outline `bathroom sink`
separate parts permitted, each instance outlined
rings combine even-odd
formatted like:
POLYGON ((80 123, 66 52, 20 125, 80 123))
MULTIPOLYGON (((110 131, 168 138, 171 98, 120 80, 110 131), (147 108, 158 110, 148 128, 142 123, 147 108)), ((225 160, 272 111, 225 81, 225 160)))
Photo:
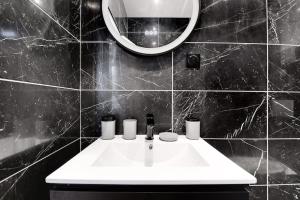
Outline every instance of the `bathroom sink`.
POLYGON ((149 142, 151 141, 139 142, 134 141, 129 144, 122 142, 115 142, 108 145, 106 149, 99 155, 97 159, 93 164, 93 166, 101 167, 102 166, 110 167, 125 166, 139 166, 158 167, 162 166, 185 167, 203 167, 208 166, 208 164, 191 144, 185 143, 179 143, 155 142, 157 141, 149 142), (151 150, 149 147, 151 144, 153 147, 151 150))
POLYGON ((162 142, 156 135, 153 141, 146 141, 144 135, 139 135, 136 140, 124 140, 121 135, 112 140, 106 140, 98 139, 93 143, 69 161, 46 178, 46 182, 50 184, 61 184, 112 185, 208 185, 215 184, 222 185, 226 184, 230 185, 239 184, 256 184, 256 178, 230 160, 211 146, 204 139, 194 140, 188 140, 183 136, 179 136, 177 142, 162 142))

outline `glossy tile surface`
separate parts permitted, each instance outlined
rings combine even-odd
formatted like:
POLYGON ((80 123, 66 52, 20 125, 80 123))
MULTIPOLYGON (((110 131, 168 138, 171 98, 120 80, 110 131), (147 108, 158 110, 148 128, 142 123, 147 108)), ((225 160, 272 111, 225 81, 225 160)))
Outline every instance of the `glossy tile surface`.
POLYGON ((27 0, 22 1, 16 0, 2 0, 1 3, 1 7, 0 18, 2 19, 0 23, 1 28, 0 31, 0 39, 11 39, 16 40, 21 39, 25 39, 29 41, 34 41, 37 39, 55 40, 64 41, 75 40, 71 36, 51 19, 47 16, 38 8, 31 2, 27 0))
POLYGON ((2 19, 0 23, 0 78, 11 79, 19 81, 24 81, 43 84, 74 88, 79 88, 79 44, 75 44, 74 38, 41 11, 38 7, 28 0, 24 1, 20 1, 14 0, 10 1, 4 0, 1 4, 0 18, 2 19))
POLYGON ((0 99, 0 159, 0 179, 5 178, 20 170, 38 160, 48 155, 62 146, 66 144, 62 138, 79 138, 79 92, 46 87, 36 86, 23 84, 4 82, 0 81, 0 90, 1 94, 0 99))
POLYGON ((289 185, 287 186, 273 186, 269 187, 269 199, 272 200, 296 200, 300 198, 300 186, 298 185, 289 185))
POLYGON ((79 89, 79 77, 80 73, 79 60, 79 44, 73 43, 68 43, 56 41, 56 42, 42 40, 28 41, 25 39, 21 39, 16 41, 10 40, 0 41, 0 78, 10 79, 20 81, 24 81, 34 83, 79 89))
POLYGON ((270 93, 269 108, 269 137, 276 138, 300 138, 300 123, 299 119, 300 115, 300 94, 296 93, 270 93))
POLYGON ((268 200, 267 197, 267 186, 252 186, 248 188, 249 193, 250 197, 250 200, 268 200))
POLYGON ((185 131, 185 119, 188 117, 195 117, 200 119, 201 123, 201 137, 208 138, 266 138, 266 95, 263 93, 228 93, 200 92, 174 92, 174 131, 183 134, 185 131))
POLYGON ((267 140, 244 140, 208 140, 206 141, 237 164, 242 167, 257 178, 258 184, 266 184, 267 176, 266 177, 267 171, 267 144, 267 140))
POLYGON ((127 52, 114 43, 109 44, 83 44, 82 49, 82 89, 103 89, 126 90, 171 90, 172 84, 172 58, 170 53, 161 56, 153 57, 144 57, 127 52))
POLYGON ((109 32, 105 24, 104 19, 102 13, 102 0, 82 0, 81 26, 82 26, 81 32, 82 40, 85 41, 103 41, 112 40, 112 37, 109 32))
POLYGON ((138 120, 138 134, 145 134, 146 120, 146 114, 150 113, 154 114, 156 135, 159 132, 169 130, 171 127, 171 92, 140 92, 136 91, 118 92, 106 92, 102 91, 98 92, 82 92, 82 137, 97 137, 101 136, 101 117, 110 114, 115 115, 117 119, 116 128, 117 134, 123 134, 123 129, 122 124, 124 119, 129 118, 133 118, 138 120))
POLYGON ((228 1, 224 1, 206 0, 201 2, 201 13, 196 27, 189 39, 189 41, 198 42, 216 41, 221 42, 234 42, 257 43, 266 43, 267 34, 266 29, 266 9, 265 0, 256 0, 246 1, 242 0, 228 1))
POLYGON ((300 44, 300 20, 299 22, 300 14, 299 10, 300 8, 300 2, 297 0, 268 0, 268 4, 269 22, 268 26, 269 26, 269 43, 292 44, 300 44))
POLYGON ((74 36, 79 40, 80 32, 80 0, 30 0, 30 1, 38 6, 42 9, 56 21, 63 27, 66 29, 74 36))
POLYGON ((29 199, 32 200, 42 200, 40 199, 46 200, 50 199, 48 186, 45 183, 45 178, 51 173, 62 165, 74 156, 79 152, 79 141, 78 141, 68 146, 56 153, 47 158, 28 168, 23 171, 0 183, 0 199, 5 200, 29 199))
POLYGON ((99 138, 86 138, 82 137, 81 140, 81 150, 83 150, 98 139, 99 138))
POLYGON ((245 90, 249 91, 251 90, 262 91, 266 90, 267 84, 266 75, 267 63, 266 56, 267 51, 266 46, 256 45, 233 45, 211 44, 183 44, 182 46, 174 51, 174 89, 181 90, 245 90), (200 70, 188 69, 186 58, 187 54, 200 54, 201 58, 200 70))
POLYGON ((300 47, 290 46, 278 46, 271 45, 269 48, 269 80, 270 78, 269 86, 271 90, 276 91, 300 91, 300 47))
POLYGON ((64 149, 60 149, 78 139, 80 135, 80 92, 74 89, 79 89, 80 69, 79 62, 80 58, 79 37, 79 1, 57 0, 42 1, 28 0, 3 0, 0 4, 0 72, 0 125, 0 199, 17 199, 49 199, 48 189, 44 180, 47 175, 69 159, 79 151, 79 142, 64 149), (46 85, 48 86, 39 86, 38 84, 46 85), (37 2, 42 8, 38 7, 37 2), (28 84, 22 82, 30 82, 28 84))
POLYGON ((270 183, 279 184, 289 184, 300 183, 300 155, 299 153, 300 139, 295 140, 270 140, 269 143, 269 179, 270 183))

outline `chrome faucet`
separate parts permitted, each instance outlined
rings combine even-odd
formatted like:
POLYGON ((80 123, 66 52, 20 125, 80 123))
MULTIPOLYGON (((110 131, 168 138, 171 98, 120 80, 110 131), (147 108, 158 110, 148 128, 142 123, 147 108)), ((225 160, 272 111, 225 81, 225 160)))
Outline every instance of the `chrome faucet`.
POLYGON ((146 140, 152 140, 154 139, 153 135, 154 137, 154 115, 152 114, 147 114, 146 117, 146 140))

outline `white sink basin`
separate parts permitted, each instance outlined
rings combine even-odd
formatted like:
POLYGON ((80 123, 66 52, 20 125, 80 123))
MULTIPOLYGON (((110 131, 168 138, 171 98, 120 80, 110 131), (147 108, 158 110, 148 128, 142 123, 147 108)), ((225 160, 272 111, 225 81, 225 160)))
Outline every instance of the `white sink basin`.
POLYGON ((208 164, 201 156, 191 144, 185 143, 156 143, 156 141, 150 142, 151 141, 140 142, 134 141, 129 145, 123 142, 116 142, 112 143, 99 155, 97 159, 93 164, 93 166, 101 167, 102 166, 108 167, 133 166, 145 166, 150 167, 155 166, 159 167, 160 166, 187 167, 191 167, 208 166, 208 164), (148 148, 152 145, 153 147, 152 149, 148 148))
POLYGON ((238 184, 256 184, 256 178, 247 172, 223 155, 202 139, 198 140, 188 140, 183 136, 179 136, 178 141, 167 143, 159 140, 157 135, 153 142, 145 141, 145 136, 138 136, 136 140, 124 140, 121 136, 117 136, 114 140, 103 140, 99 139, 46 178, 46 183, 59 184, 73 184, 134 185, 185 185, 238 184), (151 150, 150 146, 154 147, 151 150))

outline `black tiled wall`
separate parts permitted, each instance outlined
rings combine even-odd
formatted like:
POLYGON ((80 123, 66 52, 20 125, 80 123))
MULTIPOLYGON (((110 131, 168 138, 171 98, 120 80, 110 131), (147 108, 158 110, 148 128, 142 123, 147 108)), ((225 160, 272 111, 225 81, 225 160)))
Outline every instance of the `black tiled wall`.
POLYGON ((49 199, 48 189, 44 178, 73 156, 80 151, 80 89, 80 47, 79 36, 80 22, 79 1, 59 0, 42 1, 26 0, 2 0, 0 4, 0 136, 0 199, 6 200, 49 199))
POLYGON ((184 135, 184 119, 188 116, 200 117, 201 121, 201 136, 227 156, 257 177, 258 184, 250 187, 251 199, 291 200, 300 198, 299 183, 299 155, 300 149, 298 144, 300 140, 299 123, 300 110, 299 106, 300 56, 300 39, 299 35, 300 12, 300 0, 228 0, 224 1, 202 0, 200 19, 195 29, 187 41, 173 51, 162 56, 146 57, 133 54, 119 47, 109 33, 105 25, 101 12, 101 1, 91 0, 82 0, 82 48, 82 97, 82 130, 84 147, 101 135, 100 130, 100 116, 107 114, 115 114, 118 118, 118 133, 122 132, 122 118, 135 116, 139 121, 139 133, 143 134, 144 117, 147 112, 153 112, 157 120, 158 130, 172 130, 184 135), (186 57, 188 53, 201 54, 201 70, 190 70, 186 68, 186 57))

